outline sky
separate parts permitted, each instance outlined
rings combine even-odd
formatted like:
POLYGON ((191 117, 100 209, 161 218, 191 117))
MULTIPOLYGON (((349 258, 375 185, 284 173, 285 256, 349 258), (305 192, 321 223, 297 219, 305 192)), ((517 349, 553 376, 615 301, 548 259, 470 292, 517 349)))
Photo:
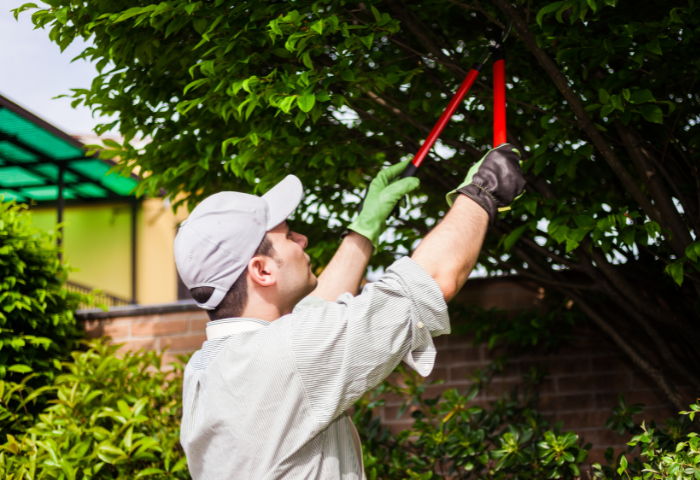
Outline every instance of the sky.
POLYGON ((22 13, 17 22, 9 9, 23 4, 19 2, 0 2, 0 95, 4 96, 60 129, 71 135, 90 133, 95 125, 102 122, 93 118, 90 110, 82 105, 75 109, 70 106, 70 98, 52 99, 61 94, 71 94, 70 88, 88 88, 97 71, 93 65, 81 59, 71 64, 71 60, 81 52, 85 46, 84 42, 75 41, 62 53, 57 45, 50 41, 48 37, 49 30, 35 30, 30 18, 31 11, 22 13))

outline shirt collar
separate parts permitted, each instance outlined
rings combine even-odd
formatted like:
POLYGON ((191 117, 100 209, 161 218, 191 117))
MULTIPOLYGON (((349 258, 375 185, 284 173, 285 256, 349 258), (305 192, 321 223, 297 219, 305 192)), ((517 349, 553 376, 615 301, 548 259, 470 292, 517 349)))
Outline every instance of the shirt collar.
POLYGON ((270 322, 253 318, 242 318, 236 318, 222 319, 208 322, 206 328, 207 341, 235 334, 257 330, 269 325, 270 322))

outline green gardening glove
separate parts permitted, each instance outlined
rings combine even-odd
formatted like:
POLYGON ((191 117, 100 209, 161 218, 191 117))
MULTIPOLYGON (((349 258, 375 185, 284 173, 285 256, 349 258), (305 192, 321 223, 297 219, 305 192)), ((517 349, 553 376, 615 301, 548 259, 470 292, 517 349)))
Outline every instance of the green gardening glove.
POLYGON ((411 160, 406 160, 381 171, 371 183, 368 189, 360 212, 355 220, 347 228, 369 239, 376 251, 379 237, 386 228, 386 221, 394 208, 404 195, 416 189, 420 183, 419 178, 409 177, 395 181, 402 173, 411 160))
POLYGON ((520 152, 511 145, 506 143, 492 149, 477 163, 470 169, 465 180, 458 188, 447 195, 447 202, 451 206, 460 193, 469 197, 487 211, 490 220, 489 225, 493 224, 499 211, 507 210, 516 198, 522 195, 526 182, 521 167, 520 152))

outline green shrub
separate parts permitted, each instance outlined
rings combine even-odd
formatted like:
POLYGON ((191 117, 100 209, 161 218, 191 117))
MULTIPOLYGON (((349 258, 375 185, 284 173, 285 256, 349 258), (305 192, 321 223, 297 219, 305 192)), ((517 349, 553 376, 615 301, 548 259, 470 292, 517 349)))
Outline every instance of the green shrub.
POLYGON ((627 452, 622 452, 615 460, 612 448, 608 449, 605 454, 608 465, 593 464, 596 477, 606 480, 661 480, 665 479, 684 480, 700 480, 700 442, 697 425, 694 421, 696 413, 700 412, 700 398, 690 407, 690 411, 680 412, 680 418, 667 420, 664 427, 658 427, 653 420, 647 427, 644 423, 638 425, 631 421, 631 416, 641 412, 640 405, 627 406, 620 395, 620 407, 614 408, 614 416, 608 421, 608 426, 620 433, 626 432, 634 435, 628 444, 627 452), (636 450, 641 454, 641 458, 631 456, 636 450))
MULTIPOLYGON (((492 371, 477 372, 472 386, 462 395, 455 388, 436 398, 424 399, 426 387, 431 385, 415 373, 403 370, 404 377, 398 386, 386 382, 376 390, 365 396, 355 407, 354 421, 362 435, 366 473, 369 480, 436 479, 454 479, 487 478, 491 480, 560 478, 570 480, 580 476, 579 466, 587 457, 590 444, 584 446, 574 432, 561 432, 561 423, 552 428, 533 408, 536 397, 534 388, 527 388, 523 396, 516 391, 507 397, 489 404, 489 409, 472 404, 478 393, 491 379, 492 371), (399 416, 408 408, 415 406, 413 427, 393 437, 373 413, 373 409, 385 403, 379 397, 389 392, 403 396, 405 400, 399 416)), ((525 385, 533 385, 532 379, 525 385)))
MULTIPOLYGON (((0 447, 0 474, 1 478, 32 479, 129 479, 145 476, 152 478, 189 478, 184 453, 179 443, 179 422, 181 415, 182 365, 174 364, 174 370, 166 372, 161 371, 162 354, 151 352, 130 353, 123 356, 114 355, 118 347, 107 345, 103 340, 86 343, 88 350, 72 352, 73 361, 61 364, 66 372, 55 378, 52 385, 33 390, 25 400, 30 402, 39 395, 48 394, 56 398, 38 417, 35 424, 22 435, 8 435, 6 443, 0 447)), ((22 405, 16 405, 15 410, 21 413, 22 405)))
POLYGON ((0 202, 0 379, 18 382, 30 372, 37 375, 30 383, 36 386, 52 380, 59 369, 59 362, 67 358, 81 336, 73 313, 84 296, 74 293, 70 293, 63 288, 69 268, 59 262, 55 237, 31 227, 31 216, 25 205, 19 205, 14 202, 0 202))

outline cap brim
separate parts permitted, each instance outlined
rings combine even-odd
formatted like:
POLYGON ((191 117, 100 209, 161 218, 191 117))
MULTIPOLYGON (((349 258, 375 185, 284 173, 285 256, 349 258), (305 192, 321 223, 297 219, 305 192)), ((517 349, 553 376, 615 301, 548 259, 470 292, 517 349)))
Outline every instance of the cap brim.
POLYGON ((269 213, 267 227, 267 231, 271 230, 286 220, 296 209, 303 198, 304 193, 301 181, 295 175, 289 175, 261 197, 268 203, 269 213))

